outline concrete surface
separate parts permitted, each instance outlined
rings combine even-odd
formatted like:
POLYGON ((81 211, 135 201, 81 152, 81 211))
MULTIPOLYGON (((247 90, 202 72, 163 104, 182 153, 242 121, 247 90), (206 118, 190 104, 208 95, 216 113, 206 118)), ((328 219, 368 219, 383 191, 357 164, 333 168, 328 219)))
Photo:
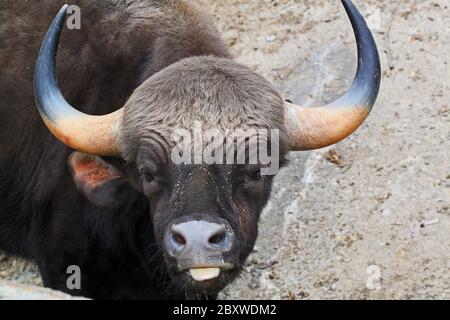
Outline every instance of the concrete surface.
POLYGON ((48 289, 36 286, 20 284, 11 282, 0 281, 0 300, 85 300, 87 299, 71 296, 63 293, 48 289))
MULTIPOLYGON (((450 79, 450 3, 446 0, 396 0, 392 1, 354 0, 374 32, 380 51, 384 73, 380 97, 368 121, 350 138, 330 148, 306 153, 291 153, 291 164, 278 175, 271 200, 263 215, 255 253, 250 257, 242 278, 222 293, 221 298, 249 299, 450 299, 450 293, 450 79)), ((205 3, 238 60, 256 70, 267 78, 286 96, 299 104, 314 106, 331 101, 343 93, 351 83, 356 66, 354 37, 340 1, 310 0, 198 0, 205 3)), ((35 284, 41 283, 33 266, 25 262, 0 255, 0 278, 35 284)))

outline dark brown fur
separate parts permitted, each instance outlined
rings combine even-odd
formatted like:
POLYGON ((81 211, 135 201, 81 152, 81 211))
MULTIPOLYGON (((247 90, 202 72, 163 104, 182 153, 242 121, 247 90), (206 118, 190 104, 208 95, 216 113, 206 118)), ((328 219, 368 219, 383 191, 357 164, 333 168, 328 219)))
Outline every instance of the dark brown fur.
POLYGON ((101 1, 78 0, 71 3, 81 6, 83 29, 63 32, 58 53, 58 77, 64 96, 74 106, 87 114, 107 114, 125 105, 125 118, 121 139, 122 159, 108 159, 126 173, 123 178, 105 184, 99 195, 87 195, 75 183, 66 162, 71 151, 52 136, 44 126, 35 108, 32 85, 34 65, 41 41, 51 21, 64 2, 52 0, 30 1, 0 0, 0 248, 14 254, 32 258, 38 263, 45 285, 74 294, 82 294, 97 298, 174 298, 215 296, 220 289, 235 277, 254 244, 258 217, 270 193, 271 177, 260 183, 236 180, 247 175, 246 168, 229 167, 184 168, 158 163, 160 172, 171 185, 167 198, 178 201, 153 200, 149 187, 143 186, 139 168, 159 157, 167 157, 166 143, 173 127, 189 127, 193 121, 203 121, 206 126, 230 129, 244 126, 279 129, 281 133, 280 156, 284 156, 286 148, 282 99, 263 78, 232 61, 229 52, 208 17, 181 0, 101 1), (238 233, 240 246, 239 263, 234 273, 209 288, 203 287, 194 288, 193 293, 183 289, 187 281, 173 275, 173 270, 161 251, 161 235, 169 222, 183 214, 195 214, 209 210, 228 220, 238 233), (67 264, 80 264, 84 276, 82 290, 73 292, 65 288, 67 264), (208 173, 189 180, 201 169, 208 173))

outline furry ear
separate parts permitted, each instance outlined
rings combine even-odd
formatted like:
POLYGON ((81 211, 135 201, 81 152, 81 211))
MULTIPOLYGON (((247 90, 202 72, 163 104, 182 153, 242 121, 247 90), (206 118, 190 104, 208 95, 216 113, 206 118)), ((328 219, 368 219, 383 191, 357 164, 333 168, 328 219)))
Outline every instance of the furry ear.
POLYGON ((70 155, 68 162, 76 187, 89 201, 100 207, 109 207, 114 206, 114 202, 118 197, 120 192, 125 184, 127 183, 121 171, 116 168, 99 157, 77 152, 75 152, 70 155))

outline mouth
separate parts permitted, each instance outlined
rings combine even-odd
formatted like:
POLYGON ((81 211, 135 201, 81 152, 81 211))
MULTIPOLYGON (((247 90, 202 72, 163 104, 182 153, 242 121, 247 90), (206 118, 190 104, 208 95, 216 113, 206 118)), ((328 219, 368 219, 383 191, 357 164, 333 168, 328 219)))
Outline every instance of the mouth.
POLYGON ((233 281, 238 276, 240 268, 231 263, 229 264, 218 264, 220 265, 212 264, 213 265, 205 264, 187 266, 184 268, 177 268, 178 270, 172 272, 172 284, 184 290, 189 295, 196 297, 200 294, 210 294, 215 295, 233 281))
POLYGON ((225 273, 233 269, 233 265, 228 263, 217 265, 211 265, 193 266, 189 268, 184 269, 184 271, 190 278, 196 282, 204 282, 216 279, 220 277, 220 275, 225 273))
POLYGON ((187 273, 196 281, 198 282, 202 282, 218 278, 220 274, 221 270, 220 268, 197 268, 193 269, 189 269, 187 273))

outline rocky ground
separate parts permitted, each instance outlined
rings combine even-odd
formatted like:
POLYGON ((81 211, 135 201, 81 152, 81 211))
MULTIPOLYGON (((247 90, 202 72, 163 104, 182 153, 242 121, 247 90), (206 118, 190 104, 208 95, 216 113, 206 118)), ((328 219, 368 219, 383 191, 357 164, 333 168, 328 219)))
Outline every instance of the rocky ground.
MULTIPOLYGON (((367 1, 355 0, 373 31, 379 47, 383 65, 383 81, 379 99, 369 119, 355 135, 333 147, 311 152, 290 154, 291 163, 278 175, 270 203, 263 213, 257 247, 249 260, 242 278, 223 292, 222 299, 383 299, 450 299, 450 293, 450 71, 450 3, 446 0, 423 1, 417 0, 367 1)), ((311 106, 329 102, 344 92, 351 83, 356 65, 354 37, 340 1, 311 0, 199 0, 206 4, 238 61, 252 67, 267 78, 287 97, 299 104, 311 106)), ((0 279, 39 284, 39 277, 31 264, 0 255, 0 279)))

